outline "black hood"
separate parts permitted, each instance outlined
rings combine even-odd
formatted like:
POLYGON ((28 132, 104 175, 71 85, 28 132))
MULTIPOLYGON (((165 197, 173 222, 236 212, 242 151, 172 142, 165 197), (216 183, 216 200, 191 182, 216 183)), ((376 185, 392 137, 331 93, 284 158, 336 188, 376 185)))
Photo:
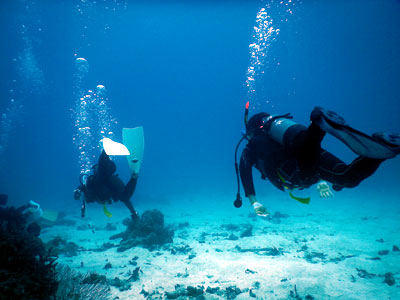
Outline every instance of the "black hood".
POLYGON ((264 125, 264 121, 263 123, 264 118, 266 118, 270 116, 270 114, 263 112, 253 115, 249 120, 246 126, 246 133, 248 134, 252 133, 253 134, 257 134, 257 133, 262 131, 262 128, 259 128, 264 125))

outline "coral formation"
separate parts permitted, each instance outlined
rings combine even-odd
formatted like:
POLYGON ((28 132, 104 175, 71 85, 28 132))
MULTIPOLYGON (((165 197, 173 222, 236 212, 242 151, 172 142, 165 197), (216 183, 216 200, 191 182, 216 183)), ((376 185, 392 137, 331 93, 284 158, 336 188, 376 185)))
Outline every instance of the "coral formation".
POLYGON ((77 300, 107 300, 111 299, 110 289, 105 276, 101 276, 95 273, 81 274, 73 270, 64 264, 63 266, 57 266, 57 278, 59 281, 59 286, 56 295, 56 300, 68 300, 72 299, 77 300))
POLYGON ((62 254, 68 257, 78 256, 78 251, 82 249, 76 244, 75 243, 66 241, 66 240, 59 236, 57 236, 54 238, 46 243, 46 247, 54 249, 53 250, 53 254, 54 252, 57 256, 61 254, 62 254))
MULTIPOLYGON (((213 295, 214 294, 229 300, 235 299, 239 295, 250 290, 246 289, 242 290, 235 286, 230 286, 225 289, 221 289, 219 286, 214 288, 208 287, 205 290, 203 286, 198 285, 197 287, 191 286, 184 287, 183 285, 177 284, 174 291, 169 292, 165 292, 166 299, 176 299, 180 300, 189 299, 206 299, 205 294, 213 295)), ((151 293, 155 295, 155 292, 151 293)))
POLYGON ((0 299, 51 299, 55 294, 57 289, 58 283, 56 279, 55 264, 56 258, 51 255, 51 250, 47 250, 39 237, 40 229, 36 223, 27 224, 26 217, 22 212, 24 208, 6 207, 8 208, 0 208, 0 299))
POLYGON ((151 250, 155 249, 159 246, 168 243, 172 243, 173 234, 174 234, 172 227, 164 225, 164 215, 160 211, 155 209, 156 210, 149 210, 144 212, 138 221, 132 219, 124 223, 128 226, 125 232, 111 236, 110 239, 122 238, 120 245, 117 249, 117 251, 122 252, 136 246, 142 246, 151 250))
POLYGON ((390 286, 394 285, 396 281, 395 280, 393 274, 390 272, 386 272, 388 273, 384 274, 384 283, 388 284, 390 286))

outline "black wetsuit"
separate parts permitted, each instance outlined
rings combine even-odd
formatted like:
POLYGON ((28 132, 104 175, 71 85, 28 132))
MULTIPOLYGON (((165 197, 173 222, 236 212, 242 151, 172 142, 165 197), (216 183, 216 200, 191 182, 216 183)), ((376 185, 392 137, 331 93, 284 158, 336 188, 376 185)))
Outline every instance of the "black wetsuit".
POLYGON ((357 186, 360 182, 374 173, 383 160, 363 157, 356 158, 352 163, 348 165, 327 151, 321 148, 321 141, 326 133, 316 125, 312 123, 308 128, 299 124, 291 127, 285 132, 282 145, 273 140, 266 133, 259 133, 250 139, 245 149, 243 150, 240 161, 240 175, 246 196, 255 195, 252 173, 252 166, 256 167, 261 173, 263 179, 267 178, 279 189, 283 191, 285 186, 290 189, 297 188, 306 188, 316 183, 321 179, 331 182, 335 190, 341 190, 343 187, 350 188, 357 186))
POLYGON ((135 190, 137 181, 137 177, 132 176, 126 185, 121 180, 115 173, 116 169, 116 165, 103 150, 98 163, 94 168, 94 174, 89 176, 87 179, 86 184, 82 184, 77 188, 84 193, 86 202, 90 203, 93 202, 97 202, 103 204, 119 201, 123 202, 129 209, 133 217, 137 217, 137 214, 130 200, 135 190))

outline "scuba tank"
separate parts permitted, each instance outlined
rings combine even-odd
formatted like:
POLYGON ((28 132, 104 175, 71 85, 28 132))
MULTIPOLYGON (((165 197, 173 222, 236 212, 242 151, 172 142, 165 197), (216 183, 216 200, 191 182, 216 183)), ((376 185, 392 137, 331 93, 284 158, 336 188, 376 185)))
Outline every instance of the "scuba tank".
POLYGON ((284 136, 288 129, 292 127, 293 126, 298 125, 297 123, 291 120, 291 118, 290 114, 285 114, 287 115, 274 116, 270 116, 268 122, 270 122, 269 127, 267 134, 276 142, 282 145, 284 144, 284 136))

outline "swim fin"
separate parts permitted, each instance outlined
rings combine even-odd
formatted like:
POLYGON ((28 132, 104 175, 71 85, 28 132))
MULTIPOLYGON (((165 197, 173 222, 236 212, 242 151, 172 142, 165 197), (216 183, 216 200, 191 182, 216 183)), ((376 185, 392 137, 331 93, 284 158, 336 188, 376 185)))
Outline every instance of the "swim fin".
POLYGON ((130 170, 133 175, 139 173, 142 164, 144 151, 144 137, 143 128, 144 127, 140 126, 135 128, 123 128, 122 134, 123 142, 126 146, 130 153, 127 157, 130 170))
POLYGON ((112 156, 110 155, 121 156, 126 156, 130 155, 130 153, 127 147, 124 145, 120 143, 112 141, 110 138, 103 138, 102 142, 103 144, 103 148, 107 155, 112 156))
POLYGON ((383 143, 388 147, 394 152, 397 154, 400 154, 400 134, 396 133, 380 132, 379 133, 375 133, 374 132, 373 137, 377 139, 383 143))
POLYGON ((395 147, 391 147, 381 139, 376 137, 372 137, 350 127, 343 118, 333 111, 327 110, 321 107, 315 107, 311 114, 310 119, 322 129, 340 140, 345 144, 355 153, 361 156, 376 159, 387 159, 395 157, 400 151, 395 147))

